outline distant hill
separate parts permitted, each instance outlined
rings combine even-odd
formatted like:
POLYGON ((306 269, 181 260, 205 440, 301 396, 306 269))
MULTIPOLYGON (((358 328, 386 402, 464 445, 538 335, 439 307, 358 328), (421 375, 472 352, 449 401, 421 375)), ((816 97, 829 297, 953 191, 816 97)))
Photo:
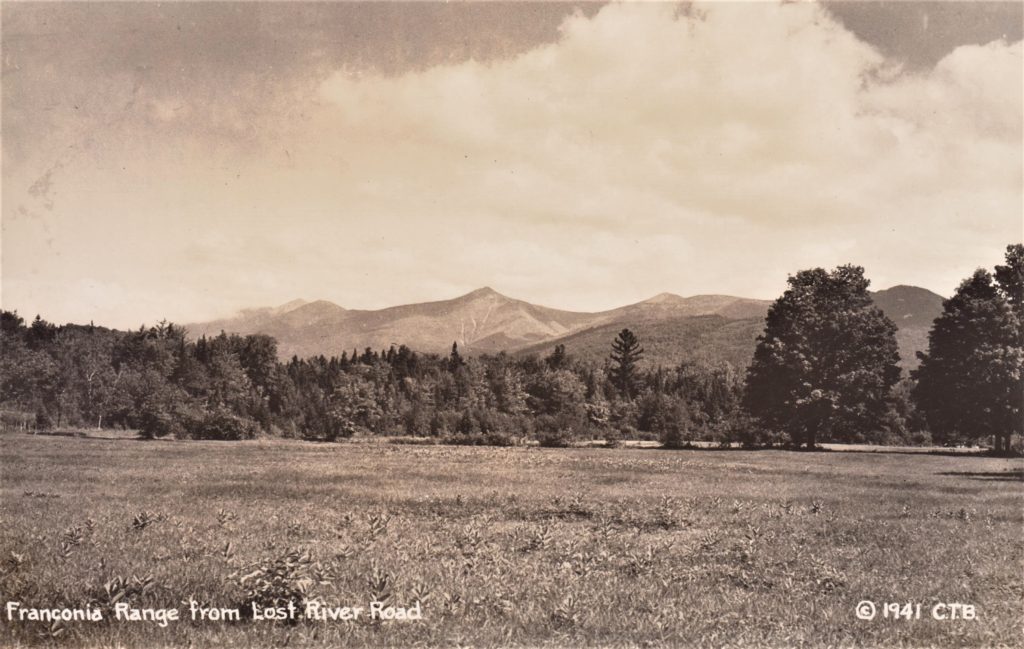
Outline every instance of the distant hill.
POLYGON ((698 316, 680 316, 627 323, 623 321, 604 324, 560 338, 520 349, 516 353, 520 355, 532 354, 547 355, 559 344, 564 344, 568 353, 579 358, 601 363, 609 357, 611 343, 622 328, 626 325, 637 335, 645 352, 644 359, 639 363, 643 367, 673 367, 682 362, 708 362, 727 361, 737 368, 745 368, 751 361, 757 338, 764 330, 764 318, 729 319, 720 315, 702 315, 698 316))
POLYGON ((590 315, 541 307, 506 297, 487 287, 454 299, 393 307, 379 310, 347 310, 331 302, 319 301, 288 308, 246 310, 234 318, 187 326, 192 335, 215 335, 222 330, 240 333, 266 333, 278 339, 280 356, 340 355, 344 351, 369 347, 378 350, 402 343, 420 352, 446 353, 454 340, 467 352, 488 353, 561 335, 577 328, 589 321, 590 315))
POLYGON ((929 332, 933 322, 941 313, 943 300, 942 296, 918 287, 899 285, 888 289, 872 293, 872 297, 876 305, 899 327, 897 338, 901 359, 901 366, 908 371, 917 367, 919 363, 915 352, 927 350, 929 332))
MULTIPOLYGON (((770 301, 720 295, 702 295, 687 297, 663 293, 638 303, 592 314, 554 309, 511 298, 485 287, 453 299, 399 306, 376 310, 350 310, 328 301, 293 301, 281 306, 243 310, 233 318, 186 326, 192 336, 215 335, 223 331, 242 334, 263 333, 277 338, 280 356, 340 355, 343 351, 386 348, 403 343, 416 351, 445 354, 455 341, 465 354, 484 353, 547 354, 558 344, 565 344, 571 354, 601 362, 607 355, 610 342, 621 328, 630 327, 639 336, 647 352, 648 362, 672 366, 683 360, 727 360, 738 367, 749 365, 770 301)), ((916 366, 913 352, 926 345, 928 327, 941 310, 942 297, 921 288, 899 286, 872 294, 876 302, 900 327, 898 339, 907 366, 916 366)))
POLYGON ((908 327, 930 329, 933 322, 942 312, 943 304, 943 297, 923 288, 903 285, 899 285, 891 288, 871 293, 875 304, 898 326, 902 328, 908 327))
POLYGON ((303 302, 298 300, 279 307, 244 310, 232 318, 186 326, 192 336, 215 335, 223 331, 245 334, 262 333, 274 336, 278 340, 281 357, 339 354, 343 351, 385 348, 403 343, 416 351, 446 354, 455 341, 465 353, 484 353, 511 352, 595 327, 617 323, 631 324, 719 314, 724 319, 756 316, 762 318, 769 302, 726 296, 712 295, 687 298, 665 293, 639 303, 597 313, 572 312, 544 307, 507 297, 485 287, 454 299, 399 306, 378 310, 349 310, 328 301, 303 302))

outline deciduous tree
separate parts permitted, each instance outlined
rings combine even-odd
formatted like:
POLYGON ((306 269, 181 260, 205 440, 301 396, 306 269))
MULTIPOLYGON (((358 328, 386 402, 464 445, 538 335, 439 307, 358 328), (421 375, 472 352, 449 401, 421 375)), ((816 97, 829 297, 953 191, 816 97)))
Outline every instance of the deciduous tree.
POLYGON ((802 271, 788 279, 789 288, 769 309, 765 331, 759 338, 752 365, 748 371, 744 400, 745 408, 769 429, 790 434, 793 443, 813 448, 819 439, 848 437, 857 430, 872 430, 883 425, 890 389, 899 379, 896 327, 872 302, 867 290, 869 284, 861 267, 846 265, 829 272, 821 268, 802 271))
POLYGON ((995 277, 998 286, 1013 309, 1019 321, 1024 322, 1024 244, 1013 244, 1006 247, 1006 265, 996 265, 995 270, 995 277))

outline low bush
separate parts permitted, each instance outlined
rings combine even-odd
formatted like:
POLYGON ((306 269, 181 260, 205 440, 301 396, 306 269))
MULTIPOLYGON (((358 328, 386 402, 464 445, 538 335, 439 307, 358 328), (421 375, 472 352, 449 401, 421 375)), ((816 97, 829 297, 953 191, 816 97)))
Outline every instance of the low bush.
POLYGON ((455 432, 460 418, 460 413, 452 411, 440 410, 434 412, 429 421, 429 431, 431 435, 438 436, 444 436, 455 432))
POLYGON ((252 439, 256 437, 258 430, 258 426, 255 421, 235 414, 227 409, 218 408, 208 412, 202 417, 190 423, 189 436, 195 439, 218 440, 237 440, 252 439))
POLYGON ((560 429, 562 430, 550 430, 542 431, 537 433, 537 440, 540 446, 550 448, 564 448, 572 446, 575 439, 572 430, 560 429))
POLYGON ((49 430, 53 428, 53 421, 48 412, 44 409, 40 409, 36 412, 35 419, 35 428, 38 430, 49 430))
POLYGON ((620 429, 613 427, 606 427, 604 435, 604 446, 607 448, 617 448, 621 446, 624 435, 620 429))
POLYGON ((399 445, 426 446, 435 445, 439 443, 438 438, 428 437, 402 436, 393 437, 388 440, 391 444, 399 445))
POLYGON ((575 419, 569 416, 541 415, 535 419, 536 439, 541 447, 562 448, 572 446, 573 442, 579 437, 577 428, 573 425, 578 423, 575 419))
POLYGON ((441 439, 442 444, 469 446, 496 446, 507 447, 521 445, 521 438, 506 433, 494 431, 495 432, 466 434, 455 434, 446 436, 441 439))

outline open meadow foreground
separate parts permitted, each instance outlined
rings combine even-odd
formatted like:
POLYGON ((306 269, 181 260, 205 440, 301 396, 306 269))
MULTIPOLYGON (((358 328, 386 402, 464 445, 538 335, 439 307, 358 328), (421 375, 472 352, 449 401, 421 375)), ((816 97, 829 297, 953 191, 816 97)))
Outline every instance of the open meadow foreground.
POLYGON ((5 607, 0 646, 319 646, 1020 646, 1022 629, 1022 460, 951 454, 705 450, 492 448, 271 441, 231 443, 87 439, 7 434, 2 437, 1 590, 5 607), (79 610, 97 620, 33 621, 44 609, 79 610))

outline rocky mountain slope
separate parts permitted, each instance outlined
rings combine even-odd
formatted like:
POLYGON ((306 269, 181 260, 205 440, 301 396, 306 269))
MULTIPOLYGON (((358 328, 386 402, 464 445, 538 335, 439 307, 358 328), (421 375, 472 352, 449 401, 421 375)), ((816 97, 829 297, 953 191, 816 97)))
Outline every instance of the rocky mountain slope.
POLYGON ((510 298, 485 287, 451 300, 406 305, 377 310, 349 310, 328 301, 293 302, 277 307, 244 310, 233 318, 186 326, 192 336, 215 335, 222 331, 244 334, 263 333, 276 337, 281 357, 337 354, 354 349, 361 351, 367 346, 378 350, 402 343, 420 352, 446 353, 455 341, 465 353, 485 353, 510 352, 596 327, 617 324, 631 326, 641 322, 714 315, 727 319, 763 317, 769 302, 728 296, 710 295, 685 298, 670 294, 662 294, 642 302, 603 312, 589 313, 553 309, 510 298))
MULTIPOLYGON (((215 335, 223 331, 245 334, 262 333, 276 337, 281 357, 339 354, 368 347, 378 350, 402 344, 421 352, 445 354, 456 341, 463 353, 547 353, 557 344, 565 344, 571 353, 584 357, 605 358, 611 340, 622 326, 632 328, 644 343, 650 357, 665 365, 693 359, 727 360, 740 367, 748 364, 770 302, 723 295, 703 295, 683 297, 665 292, 642 302, 592 314, 554 309, 511 298, 485 287, 453 299, 399 306, 376 310, 350 310, 328 301, 305 302, 298 300, 276 307, 244 310, 232 318, 187 326, 191 336, 215 335)), ((926 344, 928 327, 941 310, 941 297, 924 289, 899 286, 872 294, 876 302, 900 328, 899 341, 906 366, 915 366, 914 352, 926 344)))

